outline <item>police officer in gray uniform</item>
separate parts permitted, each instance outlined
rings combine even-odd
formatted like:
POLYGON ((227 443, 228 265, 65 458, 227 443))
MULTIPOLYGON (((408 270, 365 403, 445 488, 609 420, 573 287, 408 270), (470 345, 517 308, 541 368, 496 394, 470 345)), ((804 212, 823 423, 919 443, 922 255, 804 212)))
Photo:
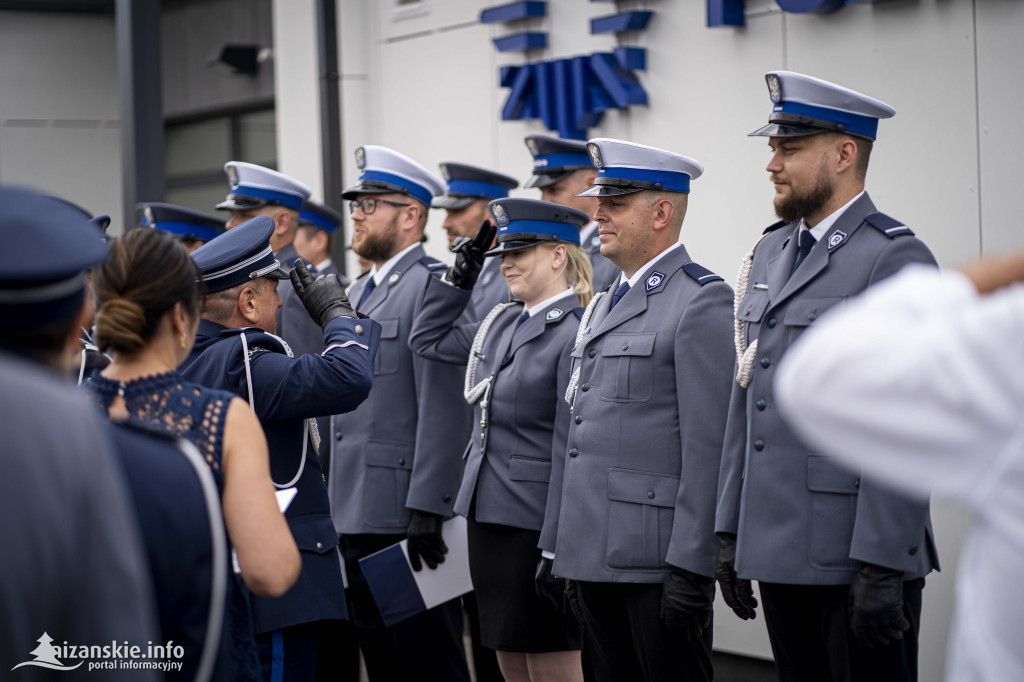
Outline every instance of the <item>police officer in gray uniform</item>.
POLYGON ((360 181, 341 195, 352 202, 353 250, 375 264, 350 287, 349 296, 361 314, 372 316, 383 328, 374 371, 374 387, 368 399, 353 412, 333 417, 330 496, 334 524, 340 536, 349 586, 350 609, 371 680, 427 679, 469 680, 462 642, 462 613, 457 598, 385 629, 357 560, 408 537, 409 558, 415 570, 437 567, 447 550, 441 531, 442 520, 451 516, 462 473, 463 435, 469 432, 468 413, 454 399, 463 385, 464 365, 432 362, 413 354, 407 345, 411 325, 421 307, 428 282, 444 273, 445 265, 425 255, 421 242, 431 200, 443 191, 441 181, 410 158, 385 147, 366 145, 355 150, 360 181))
MULTIPOLYGON (((310 189, 302 183, 282 173, 250 163, 231 161, 224 166, 229 183, 229 192, 225 200, 215 207, 220 210, 230 210, 232 214, 226 225, 229 230, 258 215, 266 215, 274 218, 274 231, 271 237, 271 247, 284 272, 289 274, 299 256, 294 244, 304 203, 310 197, 310 189)), ((310 317, 289 283, 285 282, 277 288, 283 302, 277 316, 277 333, 289 346, 295 356, 318 353, 324 349, 322 330, 310 317)))
POLYGON ((790 345, 825 311, 912 262, 934 264, 932 255, 904 224, 876 210, 863 185, 879 118, 892 117, 894 110, 886 104, 843 87, 801 74, 782 71, 765 76, 774 106, 768 125, 750 134, 768 137, 773 154, 767 168, 776 189, 775 209, 781 221, 769 227, 744 262, 737 285, 736 331, 737 375, 733 385, 720 481, 716 527, 721 543, 718 576, 725 600, 741 618, 753 618, 757 604, 749 580, 758 580, 777 669, 782 680, 915 680, 923 577, 938 566, 926 502, 910 500, 815 453, 797 438, 775 409, 771 390, 775 367, 790 345))
POLYGON ((551 489, 561 494, 550 497, 540 543, 543 550, 554 553, 553 574, 571 579, 568 591, 579 596, 586 641, 598 680, 711 680, 711 627, 717 545, 714 533, 715 490, 720 464, 733 360, 730 352, 732 291, 720 278, 692 260, 679 239, 691 181, 704 170, 698 162, 680 155, 623 141, 596 138, 587 145, 599 174, 587 195, 598 197, 602 253, 623 270, 615 291, 595 296, 581 321, 572 354, 572 377, 565 397, 573 407, 564 470, 553 469, 551 489))
POLYGON ((591 221, 581 229, 581 244, 591 260, 594 292, 604 291, 612 284, 617 282, 621 273, 617 266, 601 254, 597 220, 592 219, 598 203, 593 197, 578 194, 592 186, 597 171, 590 162, 585 142, 558 138, 544 135, 529 135, 524 141, 533 158, 534 169, 531 178, 525 183, 524 188, 536 188, 540 190, 542 200, 555 203, 582 211, 592 217, 591 221))

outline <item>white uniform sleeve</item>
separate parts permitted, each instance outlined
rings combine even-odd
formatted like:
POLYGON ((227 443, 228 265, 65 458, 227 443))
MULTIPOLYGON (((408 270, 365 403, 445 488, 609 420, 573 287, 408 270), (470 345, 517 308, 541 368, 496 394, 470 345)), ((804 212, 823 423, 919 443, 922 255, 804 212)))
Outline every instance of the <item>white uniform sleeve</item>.
POLYGON ((1024 419, 1024 286, 1018 285, 981 297, 967 278, 958 272, 912 266, 850 302, 846 309, 826 315, 797 341, 781 362, 773 391, 781 413, 807 442, 859 468, 908 491, 925 495, 933 491, 979 507, 1006 467, 1024 452, 1024 419))

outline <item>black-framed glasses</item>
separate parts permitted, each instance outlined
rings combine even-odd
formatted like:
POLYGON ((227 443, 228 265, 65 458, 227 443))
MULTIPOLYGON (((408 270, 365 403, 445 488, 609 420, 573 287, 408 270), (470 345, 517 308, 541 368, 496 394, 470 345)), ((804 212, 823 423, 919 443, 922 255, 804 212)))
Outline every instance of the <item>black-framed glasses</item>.
POLYGON ((360 200, 354 200, 349 202, 350 213, 354 213, 359 207, 365 215, 370 215, 375 212, 378 202, 382 202, 397 207, 402 207, 409 206, 409 203, 401 203, 374 197, 367 197, 360 200))

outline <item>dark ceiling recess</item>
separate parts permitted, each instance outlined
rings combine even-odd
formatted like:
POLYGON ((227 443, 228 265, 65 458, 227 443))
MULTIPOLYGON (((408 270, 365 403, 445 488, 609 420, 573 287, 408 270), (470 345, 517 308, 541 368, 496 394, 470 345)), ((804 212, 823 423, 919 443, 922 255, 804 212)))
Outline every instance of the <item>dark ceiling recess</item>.
POLYGON ((100 13, 114 13, 115 0, 0 0, 0 11, 6 10, 19 11, 48 11, 71 12, 100 13))
POLYGON ((252 44, 224 44, 219 51, 207 61, 207 66, 219 70, 224 70, 227 75, 256 75, 259 70, 259 60, 260 46, 252 44))

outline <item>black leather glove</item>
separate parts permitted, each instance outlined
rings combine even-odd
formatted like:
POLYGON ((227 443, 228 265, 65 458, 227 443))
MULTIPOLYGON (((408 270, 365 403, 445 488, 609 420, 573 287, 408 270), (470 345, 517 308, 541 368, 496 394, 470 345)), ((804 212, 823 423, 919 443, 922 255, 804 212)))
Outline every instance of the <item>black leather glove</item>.
POLYGON ((755 619, 758 602, 753 594, 751 581, 738 578, 735 570, 736 536, 730 533, 718 533, 719 549, 716 570, 716 577, 721 588, 723 599, 739 618, 744 620, 755 619))
POLYGON ((699 638, 704 630, 711 626, 713 612, 714 590, 714 579, 696 574, 681 568, 674 567, 664 582, 660 612, 661 619, 670 628, 680 631, 688 642, 699 638))
POLYGON ((331 320, 340 316, 357 317, 356 313, 345 293, 345 289, 337 275, 333 274, 314 278, 303 260, 298 258, 290 275, 293 287, 311 318, 323 328, 331 320))
POLYGON ((471 290, 475 284, 481 270, 485 258, 484 254, 489 248, 498 230, 489 221, 485 220, 482 224, 475 237, 471 239, 467 237, 460 237, 453 242, 450 249, 456 256, 454 265, 448 270, 447 278, 454 286, 467 290, 471 290))
POLYGON ((566 587, 564 579, 556 577, 552 573, 552 560, 542 557, 537 565, 535 575, 535 590, 538 596, 545 597, 551 600, 557 610, 562 613, 566 613, 566 587))
POLYGON ((863 563, 854 575, 850 592, 850 626, 859 644, 866 647, 879 647, 888 645, 892 641, 902 639, 904 631, 909 629, 910 625, 903 613, 903 572, 871 564, 863 563))
POLYGON ((410 562, 415 572, 422 570, 421 558, 430 569, 436 569, 438 565, 444 562, 444 555, 449 551, 442 537, 442 530, 443 516, 427 512, 412 510, 410 523, 407 532, 407 543, 410 562))
POLYGON ((576 619, 582 624, 584 620, 578 589, 578 585, 577 581, 569 579, 564 579, 564 590, 565 600, 576 619))

